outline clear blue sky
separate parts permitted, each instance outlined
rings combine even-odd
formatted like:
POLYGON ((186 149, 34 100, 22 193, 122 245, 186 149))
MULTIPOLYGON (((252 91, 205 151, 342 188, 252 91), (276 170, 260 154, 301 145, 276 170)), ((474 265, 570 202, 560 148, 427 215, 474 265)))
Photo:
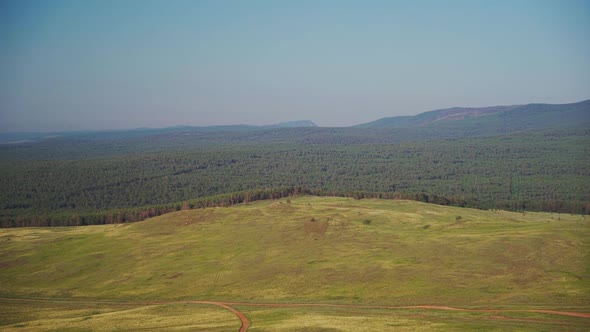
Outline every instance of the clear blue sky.
POLYGON ((387 116, 415 114, 433 109, 457 106, 485 106, 538 102, 557 103, 574 102, 590 98, 590 1, 561 0, 459 1, 348 1, 342 0, 286 1, 219 1, 39 0, 0 0, 0 131, 41 131, 225 124, 269 124, 288 120, 309 119, 323 126, 343 126, 361 123, 387 116))

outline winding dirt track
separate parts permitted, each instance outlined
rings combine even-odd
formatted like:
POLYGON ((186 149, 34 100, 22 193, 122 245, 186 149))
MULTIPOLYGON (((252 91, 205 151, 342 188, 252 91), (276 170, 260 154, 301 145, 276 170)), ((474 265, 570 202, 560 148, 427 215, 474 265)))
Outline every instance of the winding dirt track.
POLYGON ((207 304, 216 305, 224 308, 230 311, 236 315, 239 318, 241 322, 241 326, 240 327, 239 332, 246 332, 250 325, 250 323, 245 314, 226 304, 227 303, 220 302, 198 301, 189 301, 192 303, 207 304))
POLYGON ((486 312, 490 313, 523 312, 548 314, 584 318, 590 318, 590 313, 539 309, 467 309, 444 306, 428 305, 406 306, 355 305, 353 304, 333 304, 311 303, 262 303, 240 302, 227 302, 196 300, 131 302, 103 301, 90 301, 41 299, 31 298, 6 298, 0 297, 0 301, 15 302, 32 302, 55 303, 72 303, 95 304, 110 304, 140 306, 145 305, 180 304, 202 304, 213 305, 224 308, 237 316, 241 322, 238 332, 246 332, 251 324, 245 314, 234 308, 234 306, 267 307, 274 307, 278 308, 285 307, 324 307, 347 308, 370 309, 414 309, 437 310, 455 311, 464 312, 486 312))
POLYGON ((491 313, 514 312, 524 312, 549 314, 585 318, 590 318, 590 313, 561 311, 540 309, 467 309, 444 306, 428 305, 406 306, 390 306, 368 305, 340 304, 331 304, 311 303, 307 304, 303 303, 297 304, 258 303, 228 302, 223 303, 227 305, 242 306, 275 307, 332 307, 349 308, 372 309, 418 309, 441 310, 467 312, 486 312, 491 313))
POLYGON ((84 301, 59 299, 55 300, 49 299, 23 298, 10 298, 0 297, 0 301, 15 302, 60 303, 69 303, 92 304, 107 304, 122 305, 137 306, 154 305, 177 304, 205 304, 218 306, 230 311, 238 317, 241 322, 241 325, 238 332, 246 332, 251 324, 245 315, 245 314, 237 310, 224 302, 191 300, 181 301, 156 301, 134 302, 103 301, 84 301))

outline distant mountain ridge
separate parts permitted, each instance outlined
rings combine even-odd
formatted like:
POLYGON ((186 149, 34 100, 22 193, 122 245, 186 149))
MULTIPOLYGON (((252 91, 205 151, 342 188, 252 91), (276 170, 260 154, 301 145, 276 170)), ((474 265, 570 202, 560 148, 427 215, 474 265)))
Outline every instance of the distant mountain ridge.
POLYGON ((534 104, 472 108, 468 107, 456 107, 431 111, 411 116, 386 117, 378 120, 350 127, 319 127, 310 120, 299 120, 266 125, 234 125, 192 126, 184 125, 162 128, 144 128, 112 130, 29 133, 0 133, 0 144, 30 144, 60 140, 101 140, 140 139, 144 137, 158 137, 158 139, 189 138, 219 142, 257 141, 264 142, 300 142, 318 144, 387 143, 408 140, 427 140, 499 135, 549 129, 586 130, 590 133, 590 99, 576 103, 562 104, 534 104))
POLYGON ((590 99, 576 103, 562 104, 534 104, 484 107, 478 108, 456 107, 425 112, 414 116, 402 116, 386 117, 370 122, 354 126, 358 128, 384 128, 417 127, 436 125, 456 126, 477 124, 486 125, 495 125, 504 123, 508 121, 523 121, 519 124, 537 127, 551 127, 557 125, 577 124, 581 122, 590 122, 590 99))
POLYGON ((299 121, 295 121, 281 122, 275 125, 271 125, 271 127, 289 128, 306 127, 317 127, 317 125, 313 122, 309 120, 297 120, 299 121))
POLYGON ((276 124, 266 125, 225 125, 195 126, 179 125, 170 127, 158 128, 152 128, 146 127, 130 129, 102 130, 61 131, 47 132, 14 132, 0 133, 0 144, 10 144, 31 143, 53 138, 90 138, 94 139, 99 138, 106 138, 110 139, 115 138, 146 136, 175 133, 180 132, 203 132, 207 133, 212 132, 247 132, 268 129, 291 128, 313 128, 318 126, 310 120, 298 120, 296 121, 280 122, 276 124))

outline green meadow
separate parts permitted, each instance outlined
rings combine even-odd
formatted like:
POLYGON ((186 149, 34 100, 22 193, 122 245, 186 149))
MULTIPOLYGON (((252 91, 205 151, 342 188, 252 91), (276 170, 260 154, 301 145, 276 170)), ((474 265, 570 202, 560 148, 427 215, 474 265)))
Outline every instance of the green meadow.
POLYGON ((354 307, 266 307, 265 303, 336 304, 387 306, 435 305, 477 309, 544 309, 590 313, 590 218, 580 215, 480 210, 442 206, 409 201, 302 196, 289 199, 258 202, 229 207, 179 211, 137 223, 75 227, 0 229, 0 330, 120 330, 165 329, 216 331, 237 331, 241 322, 230 312, 220 307, 182 301, 203 300, 240 303, 232 306, 246 314, 251 324, 249 331, 346 331, 487 329, 494 330, 583 330, 588 328, 590 319, 528 312, 461 312, 418 309, 385 309, 354 307), (49 302, 20 302, 13 299, 45 299, 49 302))

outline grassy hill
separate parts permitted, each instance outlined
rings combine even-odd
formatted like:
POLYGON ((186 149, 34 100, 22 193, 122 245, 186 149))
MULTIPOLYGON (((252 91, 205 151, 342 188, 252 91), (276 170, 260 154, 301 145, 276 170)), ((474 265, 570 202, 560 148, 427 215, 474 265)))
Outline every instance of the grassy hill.
POLYGON ((4 298, 46 298, 48 303, 31 303, 0 300, 0 328, 42 329, 47 327, 109 330, 146 328, 146 317, 161 316, 152 328, 172 327, 182 329, 227 331, 230 316, 236 331, 240 323, 223 309, 185 302, 193 300, 240 302, 234 306, 245 312, 252 324, 249 331, 342 330, 357 331, 361 326, 370 330, 407 329, 506 328, 549 330, 565 326, 573 330, 587 328, 588 319, 529 313, 433 312, 415 309, 398 310, 326 307, 265 307, 262 303, 309 303, 401 306, 414 305, 440 305, 467 308, 533 308, 590 312, 590 220, 583 216, 479 210, 439 206, 409 201, 370 200, 307 196, 275 201, 264 201, 231 207, 180 211, 132 224, 55 228, 0 229, 0 296, 4 298), (129 326, 129 317, 137 317, 143 324, 129 326), (140 301, 164 301, 159 304, 140 306, 140 301))

